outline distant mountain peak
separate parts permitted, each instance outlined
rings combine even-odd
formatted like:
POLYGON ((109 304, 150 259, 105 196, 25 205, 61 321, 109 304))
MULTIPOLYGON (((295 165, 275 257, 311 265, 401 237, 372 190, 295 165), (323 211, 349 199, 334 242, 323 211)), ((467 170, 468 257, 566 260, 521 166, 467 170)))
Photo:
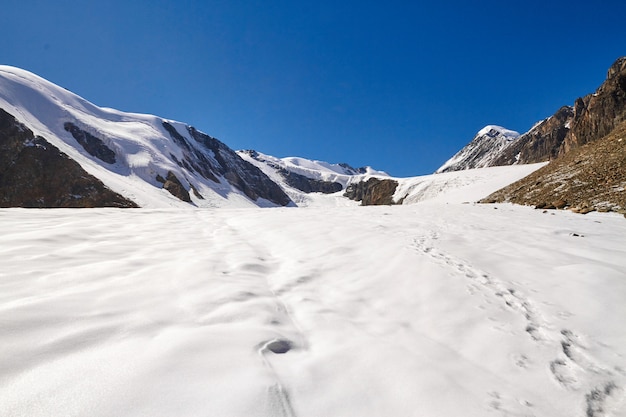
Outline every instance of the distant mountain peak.
POLYGON ((435 172, 438 173, 486 167, 499 155, 501 151, 520 136, 518 132, 496 125, 488 125, 483 128, 474 136, 473 140, 445 163, 435 172))

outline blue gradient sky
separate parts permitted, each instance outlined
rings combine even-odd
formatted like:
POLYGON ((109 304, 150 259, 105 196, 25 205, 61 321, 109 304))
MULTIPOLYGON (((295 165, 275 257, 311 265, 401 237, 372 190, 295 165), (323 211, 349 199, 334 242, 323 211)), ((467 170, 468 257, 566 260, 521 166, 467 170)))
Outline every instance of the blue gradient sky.
POLYGON ((153 114, 186 122, 238 149, 251 148, 280 157, 293 156, 371 166, 399 177, 431 173, 472 138, 483 125, 496 124, 522 132, 578 97, 596 90, 614 59, 626 54, 626 1, 440 1, 326 1, 239 0, 71 1, 9 0, 2 3, 1 63, 25 68, 80 95, 98 105, 129 111, 153 114))

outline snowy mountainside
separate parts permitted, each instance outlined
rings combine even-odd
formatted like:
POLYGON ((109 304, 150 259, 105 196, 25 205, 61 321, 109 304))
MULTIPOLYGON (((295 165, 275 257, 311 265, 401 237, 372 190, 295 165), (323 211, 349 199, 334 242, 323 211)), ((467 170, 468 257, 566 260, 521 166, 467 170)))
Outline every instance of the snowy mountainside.
POLYGON ((328 182, 336 182, 344 186, 355 176, 370 175, 385 177, 389 176, 386 172, 373 169, 372 167, 367 166, 365 167, 355 168, 345 163, 332 164, 324 161, 312 160, 300 157, 291 157, 279 158, 272 156, 253 150, 236 151, 243 158, 245 158, 259 167, 267 166, 280 173, 286 171, 307 177, 308 178, 328 182))
POLYGON ((488 125, 479 131, 475 136, 472 141, 441 166, 436 172, 437 173, 487 167, 494 160, 499 156, 503 149, 507 147, 521 135, 518 132, 506 129, 502 127, 494 125, 488 125))
POLYGON ((291 199, 299 206, 323 206, 350 205, 349 201, 344 197, 343 192, 350 183, 360 181, 371 176, 382 177, 390 177, 387 173, 368 167, 354 168, 345 163, 333 164, 324 161, 312 160, 300 157, 291 157, 279 158, 253 150, 242 150, 237 152, 241 158, 255 165, 282 188, 291 199))
POLYGON ((256 167, 240 158, 236 153, 221 142, 185 124, 150 115, 130 113, 99 107, 76 95, 30 72, 9 66, 0 66, 0 107, 15 118, 22 127, 18 129, 28 129, 58 149, 64 155, 77 162, 84 171, 100 180, 106 187, 143 207, 232 207, 283 206, 293 204, 283 191, 256 167))

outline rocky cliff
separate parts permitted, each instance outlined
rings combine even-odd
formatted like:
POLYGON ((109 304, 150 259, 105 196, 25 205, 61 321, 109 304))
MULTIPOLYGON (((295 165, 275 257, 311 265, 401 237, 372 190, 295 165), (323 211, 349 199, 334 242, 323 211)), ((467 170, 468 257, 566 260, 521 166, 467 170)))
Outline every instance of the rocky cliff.
POLYGON ((362 181, 355 183, 349 184, 345 191, 344 196, 356 201, 360 201, 362 206, 373 205, 386 205, 401 204, 403 201, 393 202, 393 196, 398 186, 398 182, 391 179, 383 179, 372 177, 366 181, 362 181))
POLYGON ((559 150, 559 156, 563 155, 572 150, 587 143, 595 141, 606 136, 621 123, 626 119, 626 57, 622 57, 613 64, 608 71, 606 80, 594 93, 576 100, 574 107, 574 114, 570 129, 559 150))

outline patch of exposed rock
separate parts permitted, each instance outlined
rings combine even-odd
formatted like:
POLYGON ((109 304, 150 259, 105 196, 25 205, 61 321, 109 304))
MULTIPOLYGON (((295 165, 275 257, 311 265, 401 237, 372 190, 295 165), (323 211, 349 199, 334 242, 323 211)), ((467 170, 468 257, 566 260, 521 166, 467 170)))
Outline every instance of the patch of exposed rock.
POLYGON ((313 179, 297 173, 289 171, 281 167, 275 167, 278 172, 285 180, 287 184, 303 192, 308 193, 318 192, 326 194, 332 194, 340 191, 344 188, 340 183, 313 179))
POLYGON ((116 162, 115 152, 105 145, 104 141, 96 137, 88 132, 81 129, 77 126, 70 122, 66 122, 64 125, 64 129, 72 134, 72 135, 81 146, 91 155, 107 163, 112 164, 116 162))
MULTIPOLYGON (((158 175, 156 179, 163 184, 163 188, 171 194, 176 197, 185 202, 191 203, 190 195, 183 185, 173 172, 169 171, 165 179, 158 175)), ((194 192, 198 195, 196 190, 194 188, 194 192)))
POLYGON ((58 208, 67 207, 75 208, 90 207, 138 207, 135 203, 107 188, 100 180, 86 172, 78 163, 40 136, 35 137, 33 132, 20 123, 10 114, 0 108, 0 207, 58 208))
POLYGON ((386 205, 401 204, 401 202, 393 202, 393 196, 398 185, 397 181, 389 179, 381 179, 373 177, 365 181, 349 184, 346 189, 344 196, 356 201, 361 201, 361 205, 365 206, 370 205, 386 205))
POLYGON ((608 135, 597 141, 588 143, 574 149, 528 176, 486 197, 480 202, 509 202, 547 209, 553 208, 568 208, 576 212, 586 213, 593 210, 626 212, 626 120, 608 135))

